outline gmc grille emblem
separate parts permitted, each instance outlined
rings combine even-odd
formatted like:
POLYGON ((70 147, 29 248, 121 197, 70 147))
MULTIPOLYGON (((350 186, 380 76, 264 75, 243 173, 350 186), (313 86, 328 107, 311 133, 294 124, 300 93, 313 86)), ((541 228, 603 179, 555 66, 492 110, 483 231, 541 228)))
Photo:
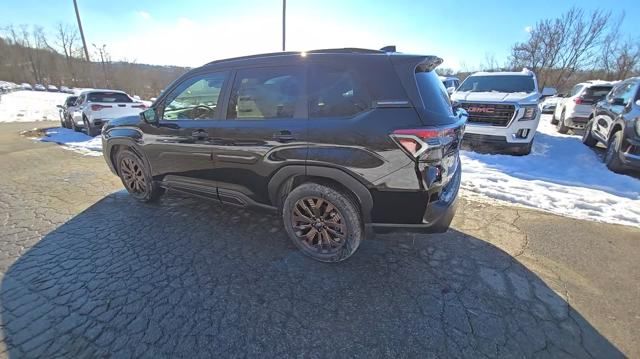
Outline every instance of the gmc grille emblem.
POLYGON ((481 113, 489 113, 491 114, 495 112, 495 110, 494 108, 482 107, 469 107, 468 112, 481 113))

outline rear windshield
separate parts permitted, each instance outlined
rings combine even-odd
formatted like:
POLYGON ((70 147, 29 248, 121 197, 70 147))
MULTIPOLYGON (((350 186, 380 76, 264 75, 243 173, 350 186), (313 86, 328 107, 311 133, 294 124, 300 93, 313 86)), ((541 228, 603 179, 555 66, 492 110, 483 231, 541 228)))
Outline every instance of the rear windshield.
POLYGON ((443 83, 433 71, 427 72, 417 72, 415 76, 419 91, 426 110, 450 116, 453 114, 451 103, 447 92, 443 83))
POLYGON ((514 93, 530 93, 535 91, 535 86, 533 77, 524 75, 497 75, 493 76, 489 75, 482 75, 478 76, 471 76, 466 79, 457 90, 461 92, 491 92, 514 93))
POLYGON ((127 103, 134 102, 127 95, 123 93, 111 92, 98 92, 94 93, 90 93, 88 96, 88 102, 102 102, 111 103, 116 102, 123 103, 121 102, 127 103))
POLYGON ((585 96, 591 97, 595 99, 604 99, 605 96, 611 91, 612 87, 613 86, 594 86, 586 89, 585 94, 585 96))

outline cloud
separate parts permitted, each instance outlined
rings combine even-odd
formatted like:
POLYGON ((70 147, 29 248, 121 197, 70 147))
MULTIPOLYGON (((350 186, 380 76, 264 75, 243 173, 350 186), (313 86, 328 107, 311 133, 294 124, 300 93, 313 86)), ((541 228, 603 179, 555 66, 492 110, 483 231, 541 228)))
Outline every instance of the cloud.
POLYGON ((147 20, 151 19, 151 14, 149 12, 145 11, 138 11, 137 13, 142 19, 147 20))
POLYGON ((524 29, 525 32, 530 33, 534 30, 533 29, 532 26, 526 26, 524 29))

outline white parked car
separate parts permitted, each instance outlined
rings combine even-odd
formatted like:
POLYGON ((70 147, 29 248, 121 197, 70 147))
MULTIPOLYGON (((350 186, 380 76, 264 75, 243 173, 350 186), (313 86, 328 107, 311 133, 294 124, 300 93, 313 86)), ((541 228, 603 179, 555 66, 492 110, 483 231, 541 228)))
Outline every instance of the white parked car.
POLYGON ((524 155, 530 153, 540 117, 539 102, 543 97, 554 95, 556 91, 552 88, 546 88, 539 92, 536 77, 532 71, 525 69, 520 72, 483 72, 475 73, 467 78, 463 82, 451 96, 454 106, 459 106, 466 110, 469 115, 465 131, 464 142, 472 147, 480 149, 484 147, 493 150, 505 150, 511 153, 524 155))
POLYGON ((55 85, 48 85, 47 87, 47 91, 52 92, 56 92, 60 91, 58 89, 55 85))
POLYGON ((33 90, 33 88, 31 84, 27 83, 24 83, 20 84, 20 89, 25 90, 33 90))
POLYGON ((133 115, 137 115, 147 107, 143 104, 135 101, 125 92, 112 90, 97 90, 94 89, 81 92, 74 106, 69 109, 72 114, 72 121, 71 125, 74 130, 79 131, 84 128, 89 136, 95 136, 100 133, 101 129, 109 120, 121 117, 133 115))
POLYGON ((595 80, 577 84, 572 89, 570 93, 559 101, 553 113, 551 123, 555 125, 559 133, 566 133, 571 129, 584 129, 596 103, 605 98, 617 82, 610 82, 595 80))

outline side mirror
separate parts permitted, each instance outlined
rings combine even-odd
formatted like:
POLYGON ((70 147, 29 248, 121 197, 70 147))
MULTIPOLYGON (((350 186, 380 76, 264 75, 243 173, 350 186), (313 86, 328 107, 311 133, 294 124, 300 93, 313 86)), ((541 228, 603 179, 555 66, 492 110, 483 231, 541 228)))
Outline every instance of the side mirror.
POLYGON ((623 98, 613 98, 609 100, 609 103, 614 106, 625 106, 625 103, 623 98))
POLYGON ((541 93, 541 97, 548 97, 557 94, 557 90, 555 88, 549 87, 544 87, 541 93))
POLYGON ((449 95, 452 95, 455 90, 455 87, 448 87, 446 90, 449 95))
POLYGON ((150 108, 140 113, 140 115, 145 122, 150 124, 154 124, 158 122, 154 108, 150 108))
POLYGON ((56 105, 57 108, 61 109, 65 108, 61 105, 56 105))

